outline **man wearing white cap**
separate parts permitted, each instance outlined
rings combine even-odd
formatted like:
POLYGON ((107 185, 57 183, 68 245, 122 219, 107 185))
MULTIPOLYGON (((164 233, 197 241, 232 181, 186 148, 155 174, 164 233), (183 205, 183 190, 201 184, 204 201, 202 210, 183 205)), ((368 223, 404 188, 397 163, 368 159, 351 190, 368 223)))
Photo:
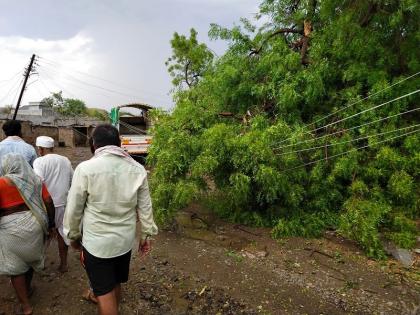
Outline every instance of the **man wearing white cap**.
POLYGON ((68 269, 67 260, 67 256, 69 241, 63 231, 63 220, 67 199, 67 195, 70 188, 73 174, 71 163, 68 158, 54 153, 53 151, 54 145, 54 139, 47 136, 39 136, 36 140, 36 144, 40 157, 34 160, 33 167, 35 172, 44 182, 53 200, 55 207, 55 222, 58 233, 57 232, 57 237, 60 260, 59 272, 65 273, 68 269))

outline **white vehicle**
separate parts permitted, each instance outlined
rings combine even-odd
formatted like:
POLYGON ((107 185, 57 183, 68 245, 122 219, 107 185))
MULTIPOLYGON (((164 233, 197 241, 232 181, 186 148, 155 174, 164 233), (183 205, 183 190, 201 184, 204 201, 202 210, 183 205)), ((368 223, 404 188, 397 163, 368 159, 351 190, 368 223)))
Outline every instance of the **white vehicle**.
POLYGON ((146 104, 128 104, 116 107, 111 110, 110 116, 112 124, 116 126, 120 132, 121 142, 121 147, 137 160, 143 163, 148 153, 152 140, 152 136, 148 134, 148 131, 151 126, 151 121, 148 115, 148 111, 154 107, 146 104), (120 110, 124 108, 132 108, 136 110, 126 111, 120 110))

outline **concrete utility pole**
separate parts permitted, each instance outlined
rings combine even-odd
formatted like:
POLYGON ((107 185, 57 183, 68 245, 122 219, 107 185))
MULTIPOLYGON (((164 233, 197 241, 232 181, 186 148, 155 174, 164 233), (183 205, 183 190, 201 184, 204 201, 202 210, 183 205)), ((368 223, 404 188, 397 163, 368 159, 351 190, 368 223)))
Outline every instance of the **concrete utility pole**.
POLYGON ((13 120, 16 120, 17 113, 19 109, 20 104, 26 87, 27 82, 32 70, 36 55, 34 54, 33 54, 30 61, 28 68, 26 70, 24 82, 21 90, 17 104, 15 110, 13 118, 13 120))

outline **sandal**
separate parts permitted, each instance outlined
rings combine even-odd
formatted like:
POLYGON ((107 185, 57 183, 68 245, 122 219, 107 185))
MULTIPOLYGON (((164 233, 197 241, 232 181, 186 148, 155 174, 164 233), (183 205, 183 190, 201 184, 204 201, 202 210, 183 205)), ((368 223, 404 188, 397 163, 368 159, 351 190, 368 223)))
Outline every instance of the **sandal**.
POLYGON ((83 299, 84 299, 89 302, 96 304, 98 303, 98 301, 96 297, 92 291, 91 289, 87 289, 85 293, 82 295, 83 299))

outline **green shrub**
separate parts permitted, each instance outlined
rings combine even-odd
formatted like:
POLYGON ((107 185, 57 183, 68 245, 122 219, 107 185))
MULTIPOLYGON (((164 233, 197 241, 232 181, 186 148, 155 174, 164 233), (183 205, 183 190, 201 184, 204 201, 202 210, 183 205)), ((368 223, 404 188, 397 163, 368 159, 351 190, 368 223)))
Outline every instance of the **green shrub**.
POLYGON ((272 231, 272 235, 274 238, 278 238, 294 236, 300 236, 308 238, 315 237, 321 237, 327 228, 335 228, 337 221, 337 216, 332 213, 302 213, 286 218, 280 219, 274 227, 272 231))
POLYGON ((404 171, 400 171, 394 173, 390 178, 388 182, 388 189, 393 198, 400 203, 405 204, 409 203, 415 198, 414 187, 414 182, 412 177, 404 171))
POLYGON ((385 257, 380 239, 379 229, 385 218, 385 215, 390 211, 390 207, 385 204, 372 201, 355 198, 351 198, 344 203, 344 211, 341 215, 339 221, 339 232, 345 236, 355 240, 364 248, 369 257, 377 258, 381 258, 385 257))
POLYGON ((402 214, 397 214, 392 218, 392 222, 391 229, 392 227, 392 232, 387 233, 388 238, 392 240, 397 246, 404 248, 412 248, 416 243, 417 232, 417 228, 415 222, 409 219, 402 214))

